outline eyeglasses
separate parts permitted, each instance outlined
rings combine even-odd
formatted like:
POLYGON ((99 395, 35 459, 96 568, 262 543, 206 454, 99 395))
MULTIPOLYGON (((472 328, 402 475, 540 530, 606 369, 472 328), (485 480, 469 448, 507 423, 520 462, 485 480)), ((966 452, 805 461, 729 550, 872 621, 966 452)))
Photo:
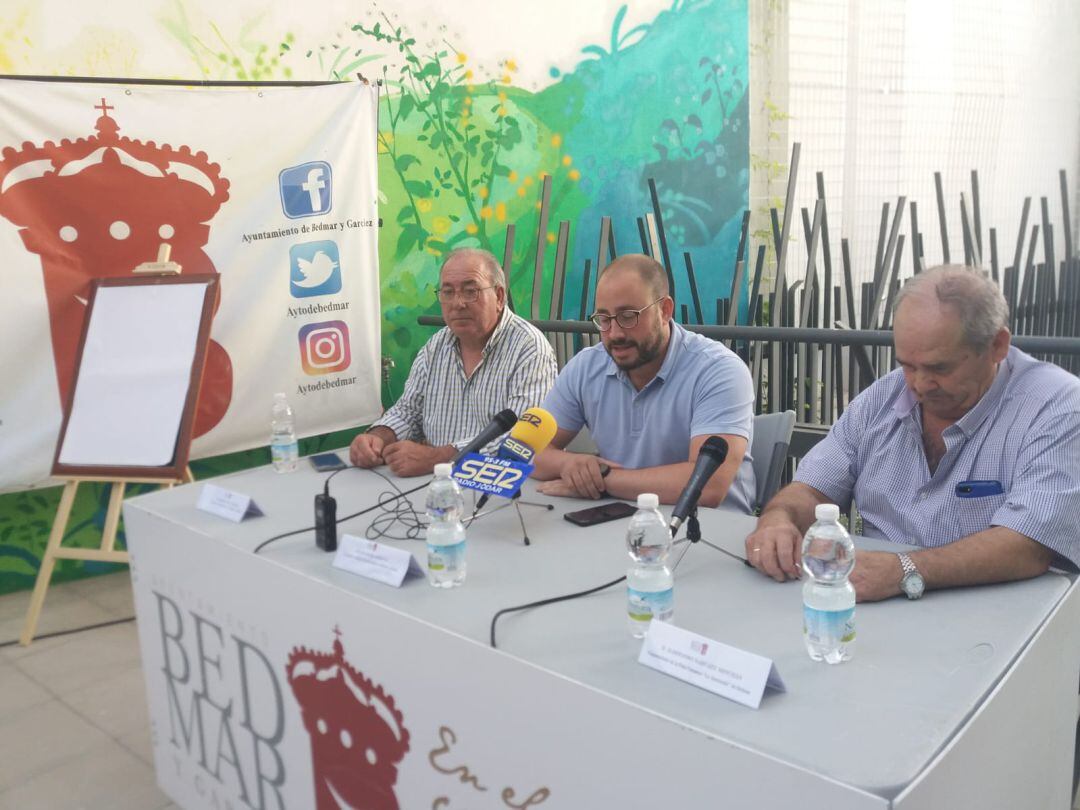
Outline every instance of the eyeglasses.
POLYGON ((589 319, 594 323, 601 332, 609 331, 613 320, 623 329, 632 329, 638 324, 640 313, 662 301, 667 296, 662 296, 639 310, 624 310, 617 312, 614 316, 598 313, 592 314, 589 319))
POLYGON ((440 288, 436 290, 436 296, 441 303, 450 303, 458 298, 465 303, 473 303, 477 301, 482 291, 494 288, 494 285, 482 288, 474 287, 466 287, 459 290, 452 288, 440 288))

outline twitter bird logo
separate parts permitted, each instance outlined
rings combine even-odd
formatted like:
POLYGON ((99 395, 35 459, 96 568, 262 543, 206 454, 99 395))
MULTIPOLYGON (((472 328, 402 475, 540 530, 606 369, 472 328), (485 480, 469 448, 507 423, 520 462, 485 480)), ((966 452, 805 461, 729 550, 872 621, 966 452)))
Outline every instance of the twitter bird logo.
POLYGON ((299 298, 333 294, 342 290, 339 251, 335 242, 331 240, 320 240, 312 242, 297 244, 290 247, 290 290, 293 297, 299 298))
POLYGON ((293 281, 297 286, 307 288, 320 287, 326 283, 338 268, 338 263, 322 250, 318 250, 310 261, 301 257, 297 257, 297 266, 304 279, 293 281))

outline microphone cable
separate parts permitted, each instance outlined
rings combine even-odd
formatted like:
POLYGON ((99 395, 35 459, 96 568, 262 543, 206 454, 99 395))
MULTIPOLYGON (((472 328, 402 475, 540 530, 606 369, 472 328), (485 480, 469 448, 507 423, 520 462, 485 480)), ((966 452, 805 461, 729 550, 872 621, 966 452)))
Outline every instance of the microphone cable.
POLYGON ((265 547, 278 540, 292 536, 315 530, 316 526, 312 526, 307 527, 279 534, 272 537, 268 538, 257 545, 254 549, 252 553, 256 555, 265 547))
MULTIPOLYGON (((429 484, 431 480, 403 492, 384 475, 375 470, 370 470, 394 486, 396 493, 380 493, 379 501, 375 504, 335 520, 335 526, 343 522, 381 508, 385 509, 388 504, 395 500, 407 498, 407 496, 419 491, 429 484), (384 500, 385 495, 390 495, 390 499, 384 500)), ((312 525, 306 527, 282 533, 266 539, 258 544, 253 551, 253 554, 257 554, 265 547, 278 540, 315 530, 316 526, 312 525)), ((329 480, 339 473, 348 470, 358 470, 366 469, 350 465, 334 471, 324 481, 324 495, 329 495, 329 480)))
MULTIPOLYGON (((526 604, 501 609, 495 613, 491 621, 489 637, 489 642, 492 649, 497 649, 496 638, 496 625, 500 617, 507 614, 566 601, 590 595, 599 592, 616 585, 626 580, 626 574, 616 579, 606 583, 586 590, 536 601, 526 604)), ((688 539, 673 542, 673 546, 687 544, 672 567, 672 574, 676 570, 692 544, 688 539)))
POLYGON ((495 613, 491 621, 490 630, 490 645, 493 649, 497 649, 496 636, 496 625, 500 617, 507 614, 532 608, 539 607, 590 595, 606 589, 626 580, 626 574, 617 579, 589 589, 569 594, 536 601, 526 604, 501 609, 495 613))
POLYGON ((414 540, 422 538, 422 534, 427 525, 411 502, 392 479, 373 469, 371 471, 378 475, 396 491, 379 493, 378 506, 383 508, 383 513, 376 516, 365 530, 365 537, 374 540, 388 539, 393 540, 414 540), (404 535, 392 534, 390 529, 399 522, 405 529, 404 535))

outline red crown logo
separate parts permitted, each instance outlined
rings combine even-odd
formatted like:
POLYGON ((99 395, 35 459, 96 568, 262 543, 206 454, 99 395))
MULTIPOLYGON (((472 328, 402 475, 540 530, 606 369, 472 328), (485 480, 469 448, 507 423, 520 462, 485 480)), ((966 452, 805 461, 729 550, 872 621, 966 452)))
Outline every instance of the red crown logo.
POLYGON ((373 810, 398 810, 399 806, 393 788, 397 779, 397 765, 409 749, 409 733, 392 697, 347 662, 340 639, 335 637, 332 654, 317 653, 302 647, 292 649, 286 668, 288 679, 302 712, 303 721, 311 740, 317 810, 337 810, 342 807, 361 807, 373 810))
MULTIPOLYGON (((209 239, 209 222, 228 198, 229 182, 203 152, 193 153, 187 145, 176 148, 119 136, 119 126, 108 113, 112 108, 102 98, 95 136, 36 146, 26 141, 20 151, 8 146, 0 154, 0 215, 17 225, 26 250, 41 256, 61 401, 66 405, 91 279, 129 275, 138 264, 153 260, 161 243, 171 244, 172 258, 187 273, 217 273, 203 249, 209 239)), ((230 358, 219 344, 211 341, 194 435, 204 434, 222 418, 231 399, 232 373, 230 358)))

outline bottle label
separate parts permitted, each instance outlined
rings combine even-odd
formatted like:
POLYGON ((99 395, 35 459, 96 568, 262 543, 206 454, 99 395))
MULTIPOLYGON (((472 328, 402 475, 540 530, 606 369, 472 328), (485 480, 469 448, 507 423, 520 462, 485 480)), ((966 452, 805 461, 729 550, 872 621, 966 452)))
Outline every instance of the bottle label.
POLYGON ((271 443, 271 452, 272 460, 276 462, 295 459, 298 454, 298 445, 295 440, 290 442, 276 443, 271 443))
POLYGON ((659 591, 640 591, 628 586, 628 610, 629 618, 633 621, 647 624, 654 618, 660 621, 670 622, 673 615, 673 588, 669 588, 659 591))
POLYGON ((818 645, 849 644, 855 640, 856 633, 855 628, 854 607, 842 610, 823 610, 812 608, 804 604, 804 634, 810 642, 818 645))
POLYGON ((449 545, 439 545, 427 544, 428 564, 429 570, 441 573, 454 574, 461 570, 464 564, 466 541, 463 540, 457 543, 449 545))

